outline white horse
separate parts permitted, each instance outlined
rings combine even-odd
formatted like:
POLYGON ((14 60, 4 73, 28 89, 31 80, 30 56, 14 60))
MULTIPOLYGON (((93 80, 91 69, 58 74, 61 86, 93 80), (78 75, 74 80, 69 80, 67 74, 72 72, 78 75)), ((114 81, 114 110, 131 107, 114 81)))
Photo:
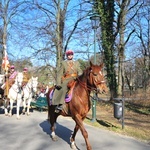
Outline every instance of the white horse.
POLYGON ((16 77, 15 80, 14 84, 10 87, 8 94, 8 97, 10 101, 10 106, 9 115, 8 113, 8 111, 6 107, 5 110, 5 115, 7 115, 7 114, 10 116, 12 116, 13 103, 16 101, 17 103, 17 119, 20 119, 19 110, 20 112, 20 106, 22 101, 22 97, 23 93, 21 87, 22 89, 23 74, 22 72, 18 72, 16 77))
POLYGON ((30 115, 30 110, 29 112, 30 106, 30 104, 32 100, 33 94, 35 94, 37 91, 38 81, 38 77, 31 77, 31 78, 28 82, 23 88, 23 113, 25 113, 26 106, 27 104, 27 115, 30 115))

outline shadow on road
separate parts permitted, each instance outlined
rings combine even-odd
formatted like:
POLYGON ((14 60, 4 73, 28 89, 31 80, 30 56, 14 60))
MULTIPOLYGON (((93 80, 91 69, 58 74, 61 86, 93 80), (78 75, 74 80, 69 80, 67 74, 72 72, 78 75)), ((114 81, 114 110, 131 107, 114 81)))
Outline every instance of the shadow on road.
MULTIPOLYGON (((58 123, 56 123, 56 131, 55 131, 57 136, 65 141, 69 144, 70 144, 70 137, 73 131, 62 125, 58 123)), ((50 129, 50 125, 48 121, 45 121, 39 124, 40 126, 46 134, 50 135, 51 133, 50 129)))

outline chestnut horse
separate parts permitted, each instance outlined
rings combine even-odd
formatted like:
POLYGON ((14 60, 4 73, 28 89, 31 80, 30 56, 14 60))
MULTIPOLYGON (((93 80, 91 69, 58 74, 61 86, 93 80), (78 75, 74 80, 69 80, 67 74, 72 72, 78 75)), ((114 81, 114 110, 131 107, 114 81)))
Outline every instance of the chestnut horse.
POLYGON ((71 101, 65 103, 65 105, 61 111, 59 112, 58 112, 55 110, 56 106, 52 105, 51 106, 51 102, 49 98, 50 96, 50 94, 53 88, 50 88, 47 94, 48 108, 48 116, 50 121, 51 127, 51 136, 52 140, 56 141, 57 140, 57 136, 55 134, 55 125, 57 118, 59 115, 66 116, 70 116, 74 120, 76 124, 72 135, 71 136, 70 140, 72 149, 76 149, 75 141, 75 137, 78 131, 78 129, 80 129, 83 136, 84 137, 87 149, 88 150, 92 150, 88 137, 88 134, 84 126, 83 121, 86 117, 86 116, 89 111, 91 106, 90 101, 90 95, 91 91, 94 91, 98 93, 106 92, 107 89, 106 84, 104 80, 104 75, 103 77, 102 70, 103 64, 99 65, 93 65, 90 61, 90 67, 86 67, 88 68, 84 71, 82 75, 77 77, 77 79, 73 82, 74 86, 72 97, 71 101))

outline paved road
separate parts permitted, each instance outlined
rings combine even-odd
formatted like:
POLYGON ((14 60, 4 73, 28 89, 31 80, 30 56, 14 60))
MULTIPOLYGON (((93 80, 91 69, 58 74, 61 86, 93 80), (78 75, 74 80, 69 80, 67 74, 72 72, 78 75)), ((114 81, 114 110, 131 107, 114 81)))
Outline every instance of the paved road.
MULTIPOLYGON (((6 117, 0 110, 0 150, 53 150, 51 149, 58 150, 70 150, 69 139, 71 133, 74 127, 74 122, 69 118, 65 118, 61 116, 58 119, 57 130, 57 134, 59 138, 57 142, 53 142, 50 137, 49 123, 46 121, 47 117, 47 113, 41 113, 37 111, 33 110, 33 111, 30 116, 23 115, 21 116, 21 120, 17 120, 15 114, 11 117, 6 117)), ((109 131, 104 130, 95 128, 88 125, 85 125, 89 135, 89 137, 92 147, 93 150, 150 150, 150 145, 147 144, 136 140, 132 138, 127 137, 116 134, 109 131)), ((85 143, 81 134, 80 131, 79 131, 76 137, 76 143, 78 147, 78 150, 86 150, 85 143)))

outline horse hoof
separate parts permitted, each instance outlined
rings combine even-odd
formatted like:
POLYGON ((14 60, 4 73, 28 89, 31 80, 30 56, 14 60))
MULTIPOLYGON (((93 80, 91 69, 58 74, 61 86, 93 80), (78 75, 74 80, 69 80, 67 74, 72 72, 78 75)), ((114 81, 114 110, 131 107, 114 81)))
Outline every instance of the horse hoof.
POLYGON ((17 120, 20 120, 22 118, 18 117, 17 116, 17 120))
POLYGON ((76 150, 77 150, 77 148, 75 144, 72 144, 70 145, 71 149, 76 150))
POLYGON ((55 135, 54 137, 52 137, 53 142, 54 141, 58 141, 58 139, 55 135))

